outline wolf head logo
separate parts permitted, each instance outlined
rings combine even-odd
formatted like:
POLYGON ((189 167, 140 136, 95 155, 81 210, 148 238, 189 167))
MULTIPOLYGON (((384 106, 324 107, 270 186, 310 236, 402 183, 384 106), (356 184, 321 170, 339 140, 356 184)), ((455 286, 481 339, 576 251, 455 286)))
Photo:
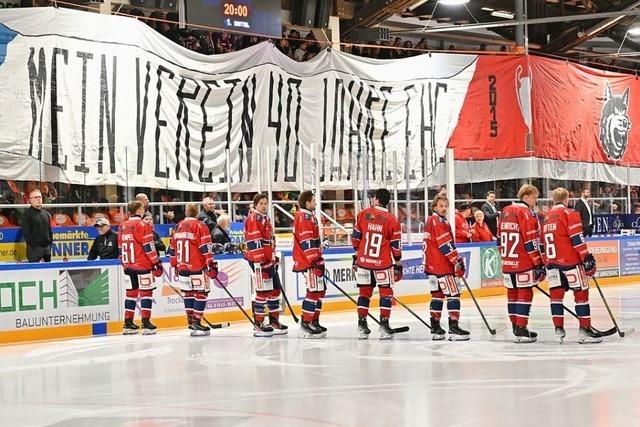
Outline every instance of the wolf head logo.
POLYGON ((600 122, 600 140, 603 150, 610 160, 620 160, 623 156, 627 147, 629 131, 631 127, 631 123, 628 115, 629 97, 630 88, 628 86, 622 95, 613 95, 609 82, 606 82, 605 93, 600 122))

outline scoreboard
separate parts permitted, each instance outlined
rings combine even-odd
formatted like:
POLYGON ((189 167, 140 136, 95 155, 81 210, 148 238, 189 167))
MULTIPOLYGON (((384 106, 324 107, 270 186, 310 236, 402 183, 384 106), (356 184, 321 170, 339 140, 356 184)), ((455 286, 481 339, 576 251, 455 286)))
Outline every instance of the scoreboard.
POLYGON ((236 32, 255 34, 259 36, 276 37, 281 37, 282 32, 280 11, 281 7, 281 0, 187 0, 185 4, 185 15, 187 24, 192 24, 210 26, 236 32))

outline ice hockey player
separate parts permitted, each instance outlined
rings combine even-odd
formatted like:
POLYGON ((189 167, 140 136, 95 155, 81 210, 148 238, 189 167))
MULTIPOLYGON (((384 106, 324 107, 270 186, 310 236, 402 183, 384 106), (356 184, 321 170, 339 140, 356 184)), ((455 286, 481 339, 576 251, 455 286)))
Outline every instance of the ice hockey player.
POLYGON ((292 270, 297 273, 301 273, 304 279, 307 291, 302 306, 303 312, 299 337, 304 338, 320 338, 326 336, 326 329, 319 324, 319 317, 321 312, 322 302, 326 292, 326 285, 324 277, 325 267, 322 251, 318 223, 314 213, 316 206, 316 199, 312 191, 307 190, 300 193, 298 200, 299 208, 294 217, 293 231, 294 235, 293 252, 294 265, 292 270))
POLYGON ((380 339, 392 339, 394 331, 389 325, 393 295, 393 283, 402 279, 401 250, 401 234, 399 221, 386 208, 390 200, 390 192, 385 189, 377 189, 372 199, 371 206, 358 214, 353 233, 352 243, 356 253, 353 258, 353 263, 356 274, 357 285, 359 289, 358 308, 358 325, 359 339, 368 339, 370 332, 367 323, 369 304, 375 286, 379 286, 380 302, 380 339))
POLYGON ((539 192, 535 186, 528 184, 523 184, 519 190, 518 195, 519 200, 504 208, 501 214, 499 225, 499 236, 498 243, 500 248, 504 285, 507 289, 508 305, 508 313, 511 321, 516 343, 530 343, 537 341, 537 333, 527 330, 528 321, 533 295, 533 287, 545 279, 545 270, 540 251, 540 232, 539 221, 532 210, 536 203, 539 192))
POLYGON ((562 343, 566 334, 564 329, 563 300, 566 290, 573 290, 575 301, 575 311, 579 318, 578 343, 598 343, 602 342, 601 334, 591 328, 588 284, 588 278, 594 275, 596 271, 596 263, 594 257, 589 252, 584 238, 581 217, 576 211, 567 207, 568 193, 566 189, 559 187, 554 190, 552 194, 554 206, 545 216, 543 224, 543 240, 544 256, 551 297, 551 312, 557 340, 562 343))
POLYGON ((250 213, 245 223, 244 234, 247 250, 244 257, 249 263, 253 272, 253 282, 255 290, 255 295, 253 303, 253 310, 254 320, 259 329, 254 329, 254 336, 271 336, 275 334, 284 334, 288 333, 288 327, 280 323, 279 316, 281 309, 280 305, 281 285, 276 269, 277 260, 275 256, 275 238, 271 221, 267 215, 268 207, 268 198, 266 194, 259 193, 253 198, 254 209, 250 213), (264 325, 265 311, 266 306, 269 311, 269 325, 264 325))
POLYGON ((123 331, 125 335, 138 333, 140 327, 133 322, 138 296, 140 300, 142 325, 142 334, 147 335, 155 334, 157 327, 150 322, 153 294, 155 287, 155 278, 163 275, 163 266, 157 255, 154 245, 153 231, 149 225, 141 219, 145 211, 145 207, 140 201, 134 200, 128 204, 129 219, 123 222, 119 227, 118 242, 121 263, 126 277, 125 319, 123 331))
POLYGON ((176 269, 184 299, 185 310, 189 327, 192 331, 190 336, 201 336, 210 334, 210 327, 200 324, 206 306, 207 296, 210 290, 210 280, 214 280, 218 274, 218 267, 213 258, 211 247, 211 236, 208 228, 204 223, 197 221, 198 209, 195 204, 190 203, 185 206, 185 214, 186 218, 177 224, 172 235, 168 252, 171 266, 176 269))
POLYGON ((470 333, 459 326, 460 308, 460 294, 458 282, 459 278, 465 275, 465 266, 464 261, 457 252, 451 227, 446 218, 448 206, 448 199, 443 195, 437 195, 433 200, 431 206, 433 213, 427 220, 423 248, 425 273, 428 279, 428 284, 431 295, 430 311, 431 315, 432 340, 441 340, 445 339, 445 332, 440 323, 445 295, 447 299, 447 308, 449 319, 449 340, 454 341, 470 340, 470 333))

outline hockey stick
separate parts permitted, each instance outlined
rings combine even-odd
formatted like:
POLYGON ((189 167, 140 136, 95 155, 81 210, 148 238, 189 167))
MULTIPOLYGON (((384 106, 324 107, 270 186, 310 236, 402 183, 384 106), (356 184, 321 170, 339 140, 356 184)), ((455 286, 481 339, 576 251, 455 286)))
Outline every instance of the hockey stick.
MULTIPOLYGON (((615 327, 605 331, 601 331, 597 329, 594 327, 591 328, 596 331, 598 333, 603 337, 608 336, 615 334, 618 331, 615 327)), ((579 319, 578 315, 573 311, 567 307, 563 304, 562 305, 564 310, 571 314, 574 318, 579 319)), ((550 299, 551 299, 551 295, 543 289, 537 285, 536 284, 535 288, 550 299)))
POLYGON ((235 298, 225 286, 216 278, 214 279, 225 292, 233 301, 235 304, 242 312, 249 322, 253 325, 255 330, 257 331, 261 331, 261 330, 259 326, 248 314, 245 310, 238 302, 235 298))
MULTIPOLYGON (((355 300, 347 293, 332 280, 325 274, 323 277, 337 289, 346 297, 357 306, 357 301, 355 300)), ((392 328, 394 334, 397 333, 402 333, 407 332, 410 330, 409 326, 404 326, 396 328, 392 328)), ((366 314, 377 324, 380 325, 379 320, 369 313, 366 314)))
POLYGON ((496 330, 491 328, 474 295, 464 276, 461 277, 461 278, 468 291, 471 296, 473 301, 483 320, 487 328, 491 335, 495 335, 496 334, 496 330))
POLYGON ((296 323, 299 323, 299 319, 293 310, 293 309, 286 295, 286 293, 282 286, 279 276, 279 274, 276 267, 275 272, 274 280, 276 276, 277 277, 278 283, 280 289, 286 305, 288 308, 293 318, 296 323))
MULTIPOLYGON (((218 329, 225 328, 230 326, 230 322, 225 322, 218 324, 213 324, 208 321, 204 315, 203 314, 202 318, 207 325, 212 329, 218 329)), ((184 297, 180 291, 173 286, 172 285, 170 280, 169 279, 167 272, 163 272, 163 277, 167 280, 166 283, 177 295, 179 295, 183 302, 184 302, 184 297)))
POLYGON ((631 329, 627 331, 622 331, 619 327, 616 321, 607 301, 600 287, 596 278, 592 277, 598 291, 614 325, 615 329, 618 333, 620 337, 625 337, 625 335, 633 333, 635 329, 631 329))
POLYGON ((432 330, 431 326, 428 324, 418 315, 409 307, 402 302, 397 297, 393 296, 393 299, 408 311, 415 317, 430 330, 432 330))

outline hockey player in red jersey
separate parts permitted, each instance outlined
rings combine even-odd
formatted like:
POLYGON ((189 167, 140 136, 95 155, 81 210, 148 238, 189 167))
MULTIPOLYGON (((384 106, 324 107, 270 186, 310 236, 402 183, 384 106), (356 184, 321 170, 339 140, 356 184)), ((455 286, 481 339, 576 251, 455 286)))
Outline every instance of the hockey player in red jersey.
POLYGON ((318 222, 313 212, 316 208, 316 201, 314 193, 308 190, 300 193, 298 200, 299 208, 294 217, 293 232, 294 236, 293 249, 293 258, 294 262, 293 271, 302 275, 307 289, 305 299, 302 304, 302 317, 300 333, 301 338, 320 338, 326 336, 326 329, 319 324, 319 317, 321 312, 322 302, 326 292, 326 285, 324 277, 325 267, 322 251, 318 222))
POLYGON ((192 336, 210 335, 210 328, 201 324, 201 320, 206 306, 207 296, 210 290, 210 280, 214 280, 218 274, 218 268, 211 251, 211 236, 208 228, 204 223, 197 221, 198 209, 196 205, 190 203, 185 206, 185 214, 186 218, 178 223, 175 228, 172 236, 168 252, 171 266, 176 269, 184 299, 185 310, 189 327, 192 336))
POLYGON ((277 258, 275 256, 275 238, 270 220, 267 215, 268 207, 268 196, 260 192, 253 198, 254 208, 245 222, 244 235, 247 248, 245 258, 249 263, 253 272, 253 282, 255 290, 255 295, 253 303, 253 311, 255 323, 260 327, 260 331, 254 330, 254 336, 270 336, 274 334, 284 334, 288 333, 288 327, 279 322, 280 308, 281 285, 276 269, 277 258), (269 325, 263 325, 266 306, 269 311, 269 325))
POLYGON ((537 334, 527 329, 528 321, 533 295, 533 287, 545 279, 545 270, 540 251, 540 231, 539 222, 532 210, 536 203, 539 192, 534 185, 524 184, 518 192, 518 201, 504 208, 501 214, 499 226, 499 239, 498 243, 500 247, 504 285, 507 289, 508 303, 508 312, 512 325, 516 343, 528 343, 537 341, 537 334))
POLYGON ((563 300, 566 290, 573 290, 576 305, 575 310, 579 320, 579 343, 598 343, 602 342, 601 334, 591 328, 588 283, 588 278, 594 275, 596 271, 596 263, 594 257, 589 253, 583 233, 581 218, 576 211, 567 207, 568 197, 568 191, 561 187, 554 190, 552 194, 554 205, 544 217, 542 241, 544 252, 544 256, 551 297, 551 311, 557 339, 562 343, 566 334, 564 329, 563 300))
POLYGON ((445 296, 447 297, 447 308, 449 316, 449 340, 455 341, 468 340, 470 336, 469 332, 459 327, 460 305, 460 293, 457 279, 465 275, 465 267, 463 259, 459 256, 455 246, 454 237, 450 226, 446 219, 448 204, 447 196, 439 195, 433 199, 431 206, 433 213, 426 221, 423 254, 424 265, 432 298, 430 305, 432 336, 432 340, 441 340, 445 338, 445 333, 440 324, 441 315, 445 296))
POLYGON ((119 227, 118 244, 120 251, 120 259, 126 278, 125 320, 123 334, 138 334, 139 327, 133 321, 137 300, 140 296, 141 302, 142 333, 146 335, 155 334, 157 327, 150 322, 153 294, 155 287, 155 277, 160 277, 163 273, 162 263, 159 259, 155 248, 152 228, 141 219, 146 209, 141 202, 134 200, 128 204, 129 219, 123 222, 119 227))
POLYGON ((367 323, 369 304, 375 286, 379 286, 380 302, 380 339, 389 339, 393 337, 394 330, 389 326, 389 318, 391 313, 393 294, 393 283, 402 279, 401 250, 401 236, 400 225, 395 216, 388 211, 386 207, 390 200, 390 192, 385 189, 378 189, 372 199, 372 205, 358 214, 353 233, 352 244, 357 253, 354 257, 354 265, 359 292, 358 305, 358 327, 360 339, 367 339, 370 332, 367 323))

